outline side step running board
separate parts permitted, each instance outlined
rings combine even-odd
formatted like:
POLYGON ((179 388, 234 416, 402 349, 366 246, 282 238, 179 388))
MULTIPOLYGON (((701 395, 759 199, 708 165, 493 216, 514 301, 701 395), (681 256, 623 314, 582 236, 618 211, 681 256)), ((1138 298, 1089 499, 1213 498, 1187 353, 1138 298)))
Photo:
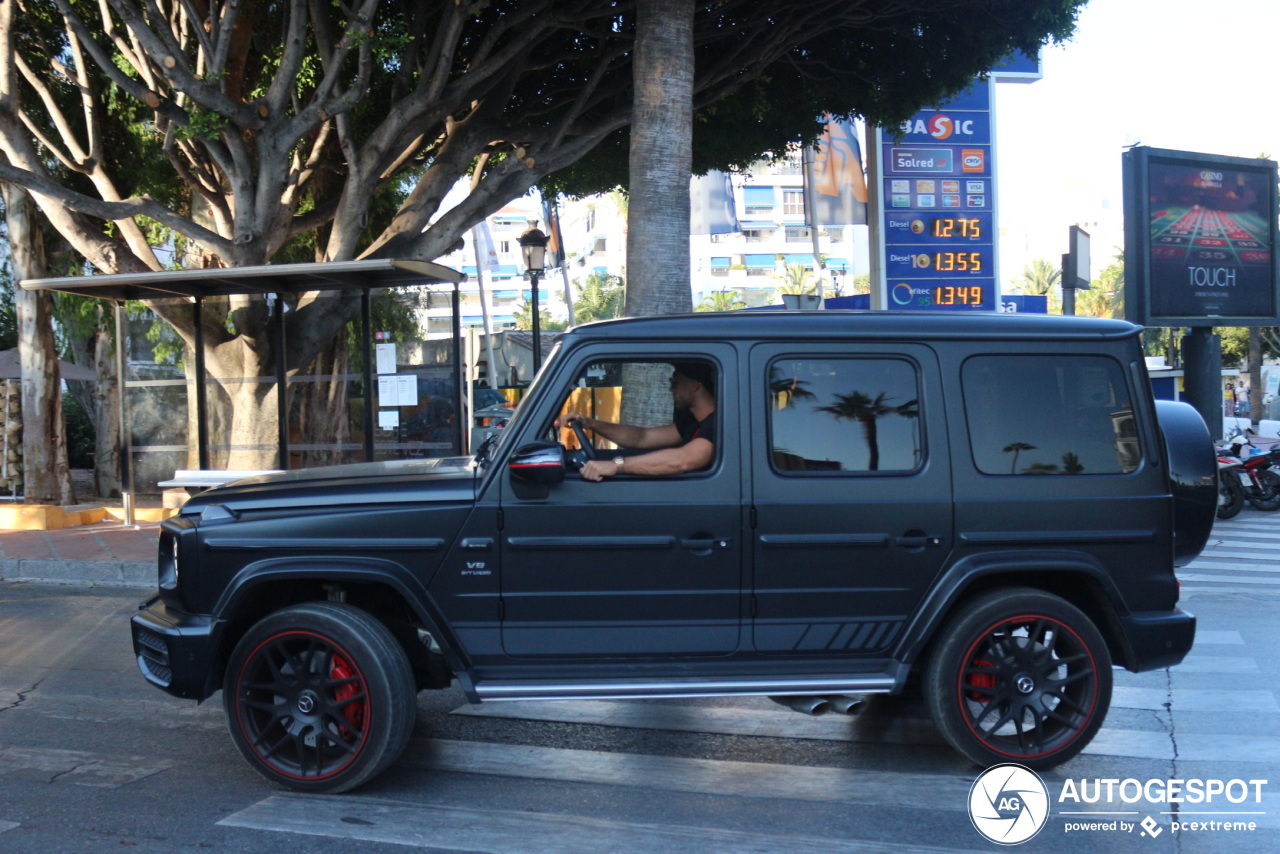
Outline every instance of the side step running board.
POLYGON ((733 696, 818 695, 889 693, 895 688, 896 679, 884 673, 835 679, 807 678, 795 679, 669 681, 598 681, 576 682, 560 681, 477 682, 474 686, 474 695, 482 701, 511 700, 588 699, 624 699, 733 696))

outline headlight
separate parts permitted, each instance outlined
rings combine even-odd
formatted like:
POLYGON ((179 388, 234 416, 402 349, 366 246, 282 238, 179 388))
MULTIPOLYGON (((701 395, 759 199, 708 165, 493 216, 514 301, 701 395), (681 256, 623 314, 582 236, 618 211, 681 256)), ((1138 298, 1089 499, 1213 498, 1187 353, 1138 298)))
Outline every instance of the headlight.
POLYGON ((166 535, 161 539, 158 558, 158 583, 160 588, 166 590, 173 590, 177 588, 179 567, 177 538, 171 535, 166 535))

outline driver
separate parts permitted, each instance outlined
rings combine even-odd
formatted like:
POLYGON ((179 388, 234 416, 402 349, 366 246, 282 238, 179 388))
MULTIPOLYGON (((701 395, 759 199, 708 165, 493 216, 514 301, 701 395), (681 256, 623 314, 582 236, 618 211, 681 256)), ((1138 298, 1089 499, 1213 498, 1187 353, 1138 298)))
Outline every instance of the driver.
POLYGON ((714 370, 709 364, 698 362, 676 362, 670 380, 670 386, 676 411, 674 423, 656 427, 645 427, 601 421, 578 412, 568 412, 563 419, 565 425, 578 424, 624 448, 648 451, 642 454, 615 457, 611 460, 592 460, 585 463, 580 472, 584 479, 595 482, 622 473, 650 476, 662 476, 700 470, 710 466, 714 456, 715 419, 714 370))

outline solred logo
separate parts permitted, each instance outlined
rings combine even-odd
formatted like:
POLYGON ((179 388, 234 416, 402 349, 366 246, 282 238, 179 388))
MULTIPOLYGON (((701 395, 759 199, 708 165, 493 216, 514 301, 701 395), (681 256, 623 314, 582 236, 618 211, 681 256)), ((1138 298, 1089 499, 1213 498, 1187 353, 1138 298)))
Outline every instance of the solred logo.
POLYGON ((929 121, 929 134, 936 139, 941 140, 949 138, 955 130, 954 124, 952 119, 945 115, 939 114, 932 117, 929 121))

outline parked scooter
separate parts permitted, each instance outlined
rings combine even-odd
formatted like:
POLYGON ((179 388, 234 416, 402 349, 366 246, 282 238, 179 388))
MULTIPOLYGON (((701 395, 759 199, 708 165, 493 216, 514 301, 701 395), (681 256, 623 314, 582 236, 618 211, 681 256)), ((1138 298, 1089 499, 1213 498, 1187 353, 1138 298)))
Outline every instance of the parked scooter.
MULTIPOLYGON (((1280 510, 1280 474, 1271 468, 1280 461, 1280 449, 1274 448, 1265 453, 1241 456, 1244 447, 1255 448, 1247 434, 1238 428, 1226 439, 1227 447, 1218 449, 1220 481, 1221 485, 1225 457, 1229 458, 1226 462, 1234 463, 1233 471, 1243 490, 1245 498, 1257 509, 1267 511, 1280 510)), ((1219 518, 1231 518, 1221 515, 1225 497, 1220 494, 1219 503, 1219 518)))

